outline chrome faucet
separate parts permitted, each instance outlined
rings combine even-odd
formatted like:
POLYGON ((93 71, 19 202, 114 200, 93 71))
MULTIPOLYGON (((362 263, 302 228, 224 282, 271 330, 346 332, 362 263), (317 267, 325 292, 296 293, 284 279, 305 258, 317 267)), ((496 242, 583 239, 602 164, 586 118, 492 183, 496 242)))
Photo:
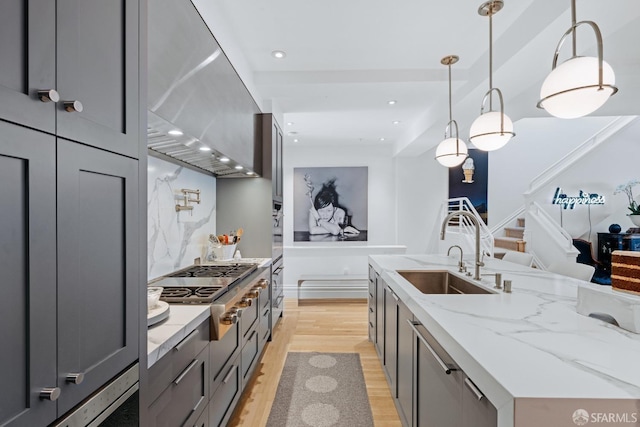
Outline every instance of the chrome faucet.
POLYGON ((463 260, 463 249, 458 245, 453 245, 449 247, 447 252, 447 256, 451 255, 450 254, 451 249, 456 248, 460 250, 460 259, 458 265, 459 269, 458 271, 463 273, 466 269, 463 260))
POLYGON ((440 239, 443 240, 445 239, 446 227, 450 219, 458 215, 468 217, 475 226, 475 263, 474 280, 481 280, 480 271, 480 267, 484 265, 484 264, 480 259, 481 254, 480 249, 480 225, 478 219, 472 214, 466 211, 456 211, 448 214, 443 221, 441 228, 440 239))

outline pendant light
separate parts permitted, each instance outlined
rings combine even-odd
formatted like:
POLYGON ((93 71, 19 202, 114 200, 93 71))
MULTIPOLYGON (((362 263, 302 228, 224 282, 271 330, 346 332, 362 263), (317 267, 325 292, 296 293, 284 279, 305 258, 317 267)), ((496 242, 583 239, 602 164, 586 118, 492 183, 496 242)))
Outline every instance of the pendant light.
POLYGON ((451 65, 457 63, 460 57, 453 55, 444 57, 441 61, 442 64, 448 66, 449 88, 449 121, 445 130, 445 139, 437 146, 435 159, 444 166, 449 167, 454 167, 463 163, 468 156, 468 150, 466 144, 458 136, 458 126, 455 120, 452 119, 451 83, 451 65), (455 132, 455 138, 453 137, 452 126, 454 124, 455 132), (446 137, 449 132, 449 138, 446 137))
POLYGON ((503 147, 515 135, 513 131, 513 124, 510 118, 504 114, 504 106, 503 97, 500 89, 493 87, 492 72, 493 53, 492 46, 492 16, 503 8, 504 4, 502 0, 492 0, 484 3, 479 7, 478 12, 481 16, 489 16, 489 89, 484 96, 482 103, 480 116, 472 123, 470 130, 470 141, 479 149, 485 151, 492 151, 503 147), (500 103, 500 112, 493 111, 493 92, 497 93, 500 103), (489 111, 485 113, 484 109, 487 98, 489 101, 489 111))
POLYGON ((552 70, 543 83, 540 94, 541 100, 537 103, 538 108, 543 108, 552 115, 561 118, 575 118, 587 115, 595 111, 600 107, 613 95, 619 90, 615 86, 615 75, 611 66, 603 60, 603 46, 601 33, 597 25, 591 21, 576 22, 575 0, 571 0, 571 12, 572 26, 564 33, 556 48, 552 64, 552 70), (597 57, 581 57, 576 54, 576 30, 579 25, 589 25, 594 31, 597 43, 597 57), (557 63, 559 52, 565 40, 571 33, 572 37, 572 57, 558 67, 557 63))

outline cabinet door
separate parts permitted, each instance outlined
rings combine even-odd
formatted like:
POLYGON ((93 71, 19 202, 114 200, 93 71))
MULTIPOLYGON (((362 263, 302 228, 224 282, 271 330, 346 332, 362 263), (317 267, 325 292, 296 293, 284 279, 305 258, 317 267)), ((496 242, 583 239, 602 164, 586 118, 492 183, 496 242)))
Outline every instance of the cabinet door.
POLYGON ((273 126, 273 156, 272 160, 273 164, 273 176, 272 180, 274 198, 282 200, 283 194, 283 133, 274 119, 273 126))
POLYGON ((55 90, 55 2, 47 0, 3 0, 0 4, 0 26, 2 33, 0 40, 0 109, 0 118, 51 133, 55 132, 55 102, 41 102, 37 95, 38 90, 55 90))
POLYGON ((384 289, 385 297, 385 311, 384 354, 384 367, 390 387, 392 397, 397 398, 397 337, 398 336, 397 323, 398 316, 397 311, 397 306, 398 298, 389 287, 385 285, 384 289))
POLYGON ((138 0, 57 0, 57 49, 56 74, 58 91, 60 98, 57 119, 57 132, 59 136, 132 157, 138 157, 139 120, 138 67, 138 0), (83 107, 82 111, 69 112, 65 110, 63 101, 80 101, 83 107))
POLYGON ((462 394, 463 418, 463 427, 497 427, 497 410, 470 379, 465 375, 462 394))
POLYGON ((463 371, 450 369, 452 365, 452 361, 422 326, 415 326, 415 341, 414 368, 416 381, 415 388, 414 425, 421 427, 460 427, 462 423, 462 390, 463 371))
POLYGON ((0 222, 0 267, 4 297, 0 299, 2 349, 0 353, 0 376, 3 386, 0 390, 0 425, 17 426, 47 425, 56 418, 56 401, 39 399, 39 389, 56 387, 56 349, 55 301, 56 297, 55 190, 55 137, 0 121, 0 222))
POLYGON ((382 363, 384 366, 384 344, 385 332, 384 314, 385 310, 384 301, 384 283, 377 272, 375 275, 376 297, 376 333, 375 348, 382 363))
POLYGON ((399 414, 403 420, 403 425, 410 425, 412 417, 413 381, 413 331, 409 322, 413 320, 412 314, 402 301, 398 301, 398 312, 397 377, 397 396, 400 410, 399 414))
POLYGON ((138 279, 138 182, 137 161, 90 147, 58 139, 58 182, 57 211, 58 243, 58 383, 62 390, 59 406, 60 414, 65 412, 138 358, 138 297, 141 284, 138 279), (71 373, 84 373, 84 380, 81 384, 65 383, 65 377, 71 373))

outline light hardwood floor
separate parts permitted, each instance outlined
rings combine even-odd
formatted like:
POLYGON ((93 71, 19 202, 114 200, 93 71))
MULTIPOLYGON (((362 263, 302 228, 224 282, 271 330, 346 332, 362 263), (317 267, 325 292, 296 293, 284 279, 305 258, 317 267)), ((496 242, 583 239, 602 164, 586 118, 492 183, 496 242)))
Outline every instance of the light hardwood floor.
POLYGON ((296 299, 286 299, 284 315, 274 331, 274 339, 267 344, 261 363, 229 422, 229 426, 261 427, 266 425, 272 403, 275 396, 280 376, 288 351, 297 352, 313 351, 324 352, 359 352, 374 422, 376 427, 397 427, 401 426, 383 371, 373 344, 368 341, 368 306, 366 300, 304 300, 299 307, 296 299))

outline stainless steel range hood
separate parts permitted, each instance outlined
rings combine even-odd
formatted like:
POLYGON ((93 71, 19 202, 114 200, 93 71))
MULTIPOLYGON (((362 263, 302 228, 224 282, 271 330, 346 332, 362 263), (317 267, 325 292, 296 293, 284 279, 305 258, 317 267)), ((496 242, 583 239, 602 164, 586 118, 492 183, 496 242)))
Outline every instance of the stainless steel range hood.
POLYGON ((246 170, 261 174, 261 151, 260 142, 256 137, 256 128, 259 124, 260 110, 190 0, 155 0, 149 3, 148 38, 148 147, 151 154, 158 153, 207 171, 217 176, 246 176, 246 170), (184 135, 171 135, 167 132, 172 129, 180 130, 184 135), (220 161, 221 156, 231 160, 226 163, 220 161), (238 165, 244 167, 240 172, 234 168, 238 165), (207 147, 212 151, 201 151, 201 147, 207 147))

